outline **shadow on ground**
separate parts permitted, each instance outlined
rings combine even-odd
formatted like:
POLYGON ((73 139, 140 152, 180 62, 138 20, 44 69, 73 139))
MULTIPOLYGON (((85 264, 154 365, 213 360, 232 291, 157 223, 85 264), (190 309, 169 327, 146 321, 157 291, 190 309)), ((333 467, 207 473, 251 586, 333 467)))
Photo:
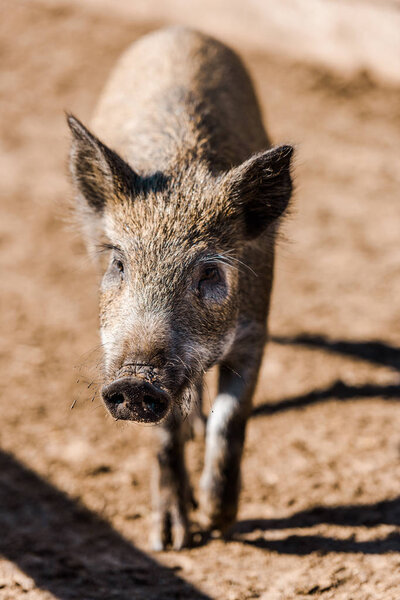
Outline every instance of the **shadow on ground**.
MULTIPOLYGON (((382 525, 400 526, 400 497, 394 499, 382 501, 374 504, 366 504, 342 506, 318 506, 306 511, 302 511, 286 518, 276 519, 253 519, 240 521, 235 527, 234 535, 248 534, 257 531, 267 531, 308 528, 321 524, 326 524, 340 526, 373 528, 382 525)), ((357 541, 352 537, 345 539, 340 539, 316 535, 291 535, 284 539, 267 540, 261 537, 255 540, 241 540, 247 543, 262 548, 281 553, 302 555, 317 551, 321 553, 336 552, 372 554, 384 554, 390 552, 400 552, 400 534, 392 533, 384 538, 365 541, 357 541)))
POLYGON ((81 600, 86 597, 95 600, 109 600, 113 598, 120 600, 150 600, 190 598, 194 600, 208 600, 207 596, 136 548, 111 527, 108 523, 46 482, 7 453, 0 452, 0 553, 15 564, 35 581, 36 586, 50 592, 61 600, 81 600))
MULTIPOLYGON (((321 506, 280 519, 256 519, 241 521, 234 528, 234 537, 262 530, 263 531, 309 528, 321 524, 370 528, 382 525, 400 526, 400 497, 372 504, 326 507, 321 506)), ((352 537, 345 539, 340 539, 316 535, 291 535, 283 539, 275 539, 269 540, 262 537, 252 540, 240 539, 245 543, 267 550, 285 554, 305 555, 314 552, 323 554, 333 552, 376 554, 400 552, 400 534, 392 533, 384 538, 365 541, 357 541, 352 537)), ((292 409, 298 409, 332 399, 348 400, 378 397, 389 399, 400 399, 400 385, 379 385, 375 384, 349 385, 338 379, 328 387, 283 400, 274 404, 264 403, 254 408, 253 416, 270 415, 292 409)), ((273 336, 270 341, 284 345, 298 345, 321 349, 328 352, 340 354, 390 368, 400 373, 400 349, 386 343, 375 341, 360 342, 356 341, 331 340, 324 336, 302 334, 294 337, 273 336)))
POLYGON ((384 538, 365 541, 357 541, 352 537, 345 539, 340 539, 316 535, 292 535, 284 539, 278 539, 270 540, 260 537, 254 540, 243 540, 244 543, 261 549, 282 554, 287 554, 303 556, 316 552, 321 555, 332 553, 359 553, 373 555, 400 552, 400 534, 393 533, 384 538))
MULTIPOLYGON (((311 391, 311 392, 283 400, 274 404, 264 403, 254 408, 252 416, 270 415, 288 410, 301 408, 335 398, 344 401, 348 400, 377 397, 382 397, 388 399, 400 399, 400 385, 393 384, 387 385, 372 384, 350 385, 340 380, 338 380, 325 388, 311 391)), ((271 337, 271 341, 284 345, 299 345, 322 349, 328 352, 350 356, 357 359, 368 361, 377 365, 389 367, 400 374, 400 349, 382 342, 372 341, 361 342, 334 340, 321 336, 303 334, 298 336, 291 337, 275 336, 271 337)))
MULTIPOLYGON (((75 600, 85 598, 93 600, 177 599, 208 600, 207 596, 136 548, 105 521, 48 483, 8 454, 0 451, 0 552, 33 579, 37 587, 49 591, 61 600, 75 600)), ((268 540, 261 536, 256 539, 244 539, 245 535, 253 532, 308 528, 321 524, 370 528, 381 525, 400 526, 400 497, 373 504, 314 508, 282 519, 256 519, 238 522, 233 533, 234 539, 259 548, 283 554, 305 555, 315 552, 322 554, 333 552, 373 554, 400 552, 400 536, 397 532, 376 540, 358 541, 353 536, 340 539, 318 535, 290 535, 285 538, 268 540)), ((354 387, 338 381, 327 388, 285 400, 273 405, 264 404, 255 408, 254 416, 272 414, 286 410, 299 408, 333 398, 344 400, 377 396, 400 399, 400 386, 392 385, 384 386, 369 384, 354 387)), ((272 340, 281 344, 305 345, 359 358, 400 371, 400 349, 380 342, 357 342, 331 341, 324 337, 303 335, 292 338, 276 337, 272 340)))

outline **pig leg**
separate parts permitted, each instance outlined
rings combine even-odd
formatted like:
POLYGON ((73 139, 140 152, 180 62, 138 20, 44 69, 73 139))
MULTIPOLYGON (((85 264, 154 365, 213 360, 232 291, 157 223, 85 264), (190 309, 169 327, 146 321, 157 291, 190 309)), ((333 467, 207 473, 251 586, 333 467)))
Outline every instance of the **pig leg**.
POLYGON ((191 411, 188 417, 188 420, 190 428, 189 434, 189 439, 204 438, 205 432, 205 419, 202 408, 203 404, 203 383, 201 380, 197 385, 192 397, 192 406, 191 411))
POLYGON ((229 364, 221 364, 218 393, 207 421, 205 464, 200 484, 201 490, 201 509, 206 527, 218 530, 225 534, 235 521, 238 507, 240 488, 240 466, 245 436, 246 423, 251 410, 251 403, 261 359, 261 350, 251 363, 241 367, 236 366, 236 360, 229 364))
POLYGON ((187 514, 190 497, 190 489, 184 461, 185 428, 181 417, 176 415, 172 415, 158 428, 159 445, 153 484, 154 488, 152 496, 154 500, 153 513, 153 525, 151 535, 151 544, 153 549, 160 551, 170 544, 174 549, 178 550, 187 545, 189 538, 189 522, 187 514))

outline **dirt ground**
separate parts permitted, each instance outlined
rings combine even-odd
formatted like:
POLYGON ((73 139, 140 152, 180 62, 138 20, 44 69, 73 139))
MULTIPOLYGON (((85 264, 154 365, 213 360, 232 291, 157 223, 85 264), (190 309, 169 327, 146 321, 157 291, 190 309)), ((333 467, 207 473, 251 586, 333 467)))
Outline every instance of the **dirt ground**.
MULTIPOLYGON (((120 51, 139 35, 161 23, 138 25, 122 18, 67 5, 1 0, 0 51, 1 61, 0 136, 1 170, 0 262, 1 266, 0 359, 1 415, 0 440, 0 600, 219 599, 307 600, 400 600, 400 225, 399 188, 400 115, 399 88, 378 84, 364 71, 348 77, 268 53, 252 53, 240 48, 256 82, 274 141, 296 143, 296 209, 286 226, 279 253, 271 321, 272 341, 268 346, 247 437, 243 466, 244 486, 238 523, 231 542, 195 535, 195 547, 186 551, 151 554, 147 540, 150 512, 149 474, 152 457, 152 428, 115 422, 107 415, 95 393, 98 359, 96 276, 77 234, 64 223, 63 206, 70 193, 65 168, 68 138, 63 112, 67 108, 86 121, 109 71, 120 51)), ((188 446, 188 459, 195 484, 201 471, 203 442, 199 439, 188 446)))

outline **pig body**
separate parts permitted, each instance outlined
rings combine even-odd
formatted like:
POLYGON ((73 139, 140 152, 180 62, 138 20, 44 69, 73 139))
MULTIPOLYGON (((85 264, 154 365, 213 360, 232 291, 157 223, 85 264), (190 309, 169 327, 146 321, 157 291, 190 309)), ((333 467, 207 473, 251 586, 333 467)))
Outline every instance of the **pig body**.
POLYGON ((104 354, 105 379, 102 393, 105 404, 115 418, 158 423, 159 446, 156 460, 152 546, 160 550, 170 543, 177 549, 189 542, 188 511, 191 493, 184 462, 184 418, 194 405, 201 402, 203 376, 213 365, 219 365, 218 393, 207 423, 205 464, 201 482, 201 509, 206 527, 226 532, 236 519, 240 487, 240 466, 246 425, 266 337, 266 327, 273 276, 274 247, 278 224, 288 205, 291 194, 290 160, 292 152, 290 145, 271 149, 252 84, 238 56, 218 41, 190 29, 179 27, 154 32, 135 43, 121 58, 102 95, 93 120, 94 135, 73 117, 68 117, 72 133, 71 168, 77 199, 77 211, 89 250, 102 246, 109 256, 100 292, 100 320, 104 354))

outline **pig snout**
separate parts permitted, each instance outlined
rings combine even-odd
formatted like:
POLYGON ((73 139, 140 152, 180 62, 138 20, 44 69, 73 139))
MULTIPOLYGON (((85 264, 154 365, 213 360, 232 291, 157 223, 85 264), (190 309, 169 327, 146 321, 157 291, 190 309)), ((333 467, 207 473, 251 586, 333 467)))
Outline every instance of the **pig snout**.
POLYGON ((111 414, 115 419, 128 420, 139 422, 156 423, 160 421, 167 413, 170 405, 170 399, 167 393, 151 383, 136 377, 122 377, 103 387, 102 392, 102 396, 105 404, 111 414))

